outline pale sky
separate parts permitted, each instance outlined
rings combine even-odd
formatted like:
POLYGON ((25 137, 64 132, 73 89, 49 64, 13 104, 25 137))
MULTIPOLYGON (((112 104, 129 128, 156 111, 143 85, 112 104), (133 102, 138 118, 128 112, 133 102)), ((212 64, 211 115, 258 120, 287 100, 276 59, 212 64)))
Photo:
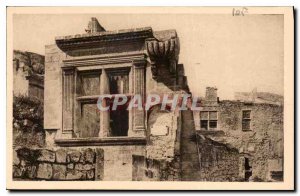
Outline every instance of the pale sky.
POLYGON ((180 40, 180 53, 179 62, 184 64, 189 86, 193 94, 199 96, 204 96, 206 86, 216 86, 218 89, 218 94, 221 100, 233 98, 234 92, 243 91, 252 91, 256 86, 258 91, 262 91, 271 92, 283 95, 283 60, 284 55, 283 50, 283 15, 247 15, 243 17, 234 17, 229 14, 227 15, 177 14, 157 14, 153 15, 149 14, 85 14, 49 14, 45 15, 37 14, 33 15, 30 14, 14 15, 13 26, 13 45, 14 49, 34 52, 45 55, 45 45, 54 44, 54 40, 55 36, 79 34, 85 33, 85 29, 91 17, 96 17, 102 26, 107 30, 113 30, 143 27, 150 27, 154 30, 176 29, 180 40))

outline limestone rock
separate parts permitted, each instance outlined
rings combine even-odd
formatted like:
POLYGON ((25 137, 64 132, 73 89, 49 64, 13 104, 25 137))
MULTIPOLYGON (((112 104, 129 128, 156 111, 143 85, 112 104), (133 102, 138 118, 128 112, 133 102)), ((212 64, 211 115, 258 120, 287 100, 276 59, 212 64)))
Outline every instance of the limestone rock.
POLYGON ((95 175, 94 170, 91 170, 87 171, 86 176, 87 174, 87 179, 94 179, 95 175))
POLYGON ((94 163, 95 157, 95 152, 90 148, 89 148, 85 150, 84 153, 84 162, 93 163, 94 163))
POLYGON ((83 164, 79 163, 75 165, 75 169, 78 170, 83 171, 84 170, 85 171, 93 169, 95 167, 91 164, 83 164))
POLYGON ((56 180, 65 180, 66 176, 66 165, 54 164, 53 165, 53 179, 56 180))
POLYGON ((17 166, 13 166, 13 177, 15 178, 19 178, 23 176, 23 174, 21 168, 17 166))
POLYGON ((54 162, 55 160, 55 154, 54 152, 49 150, 44 149, 40 151, 40 154, 38 159, 37 159, 38 161, 49 162, 54 162))
POLYGON ((65 150, 64 149, 60 149, 56 151, 56 162, 59 163, 66 163, 67 161, 67 154, 65 150))
POLYGON ((71 151, 69 154, 69 161, 75 163, 79 162, 81 155, 82 154, 78 151, 71 151))
POLYGON ((32 179, 36 178, 37 174, 37 168, 34 164, 33 166, 27 166, 26 172, 26 176, 31 179, 32 179))
POLYGON ((53 170, 51 164, 47 163, 43 163, 39 164, 37 172, 37 178, 42 179, 51 179, 53 172, 53 170))
POLYGON ((86 179, 86 173, 76 170, 73 170, 68 172, 67 171, 66 180, 82 180, 86 179))
POLYGON ((74 169, 74 163, 70 163, 67 165, 67 169, 74 169))

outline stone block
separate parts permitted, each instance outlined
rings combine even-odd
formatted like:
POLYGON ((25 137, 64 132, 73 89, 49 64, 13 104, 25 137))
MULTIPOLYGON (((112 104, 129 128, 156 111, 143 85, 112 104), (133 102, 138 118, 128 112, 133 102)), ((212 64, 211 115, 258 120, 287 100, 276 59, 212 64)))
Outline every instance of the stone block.
POLYGON ((67 154, 65 150, 64 149, 60 149, 56 151, 56 162, 59 163, 66 163, 67 161, 67 154))
POLYGON ((90 179, 94 179, 95 175, 94 170, 90 170, 86 172, 87 178, 87 179, 92 180, 90 179))
POLYGON ((91 164, 85 164, 79 163, 75 165, 75 170, 85 171, 89 170, 94 169, 94 166, 91 164))
POLYGON ((70 163, 68 164, 67 165, 67 169, 72 169, 70 170, 74 169, 74 163, 70 163))
POLYGON ((53 179, 56 180, 65 180, 66 178, 66 172, 67 168, 66 170, 67 166, 65 165, 57 164, 53 164, 53 179))
POLYGON ((40 151, 40 154, 37 160, 39 161, 46 162, 55 162, 55 154, 54 152, 49 150, 44 149, 40 151))
POLYGON ((84 157, 83 161, 86 162, 90 163, 94 163, 95 158, 95 154, 94 150, 93 150, 90 148, 86 149, 84 151, 84 157))
POLYGON ((26 172, 26 176, 31 179, 35 179, 37 175, 37 168, 34 164, 33 166, 27 166, 26 172))
POLYGON ((68 153, 69 157, 69 162, 71 162, 75 163, 79 162, 81 155, 82 154, 78 151, 72 151, 68 153))
POLYGON ((46 163, 42 163, 38 165, 37 176, 37 178, 41 179, 45 179, 48 180, 52 178, 53 170, 52 166, 50 165, 52 164, 46 163))
POLYGON ((18 166, 13 166, 13 177, 16 178, 21 178, 23 175, 22 169, 18 166))
POLYGON ((68 171, 66 176, 66 180, 85 180, 86 178, 86 173, 85 173, 81 171, 75 170, 71 170, 73 171, 68 171))

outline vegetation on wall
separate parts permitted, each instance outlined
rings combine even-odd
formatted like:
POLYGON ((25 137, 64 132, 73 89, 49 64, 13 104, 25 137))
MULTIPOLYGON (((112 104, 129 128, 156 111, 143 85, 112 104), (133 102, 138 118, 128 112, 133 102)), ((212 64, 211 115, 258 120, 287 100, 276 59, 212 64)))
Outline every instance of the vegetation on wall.
POLYGON ((44 141, 45 135, 43 127, 43 102, 33 97, 23 96, 14 96, 13 101, 13 136, 14 142, 13 140, 14 147, 19 147, 17 146, 24 147, 22 146, 31 147, 40 147, 44 146, 44 141))

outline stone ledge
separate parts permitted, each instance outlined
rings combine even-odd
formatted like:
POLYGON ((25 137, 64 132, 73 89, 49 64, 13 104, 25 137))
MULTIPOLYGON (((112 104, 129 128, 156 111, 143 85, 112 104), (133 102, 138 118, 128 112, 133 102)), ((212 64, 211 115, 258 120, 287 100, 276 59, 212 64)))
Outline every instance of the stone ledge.
POLYGON ((108 146, 127 145, 145 145, 146 143, 146 138, 144 137, 108 137, 106 138, 82 138, 62 139, 55 139, 56 144, 57 144, 60 146, 108 146))
POLYGON ((196 131, 198 134, 205 135, 209 135, 220 136, 224 136, 225 134, 225 132, 221 130, 198 130, 196 131))

